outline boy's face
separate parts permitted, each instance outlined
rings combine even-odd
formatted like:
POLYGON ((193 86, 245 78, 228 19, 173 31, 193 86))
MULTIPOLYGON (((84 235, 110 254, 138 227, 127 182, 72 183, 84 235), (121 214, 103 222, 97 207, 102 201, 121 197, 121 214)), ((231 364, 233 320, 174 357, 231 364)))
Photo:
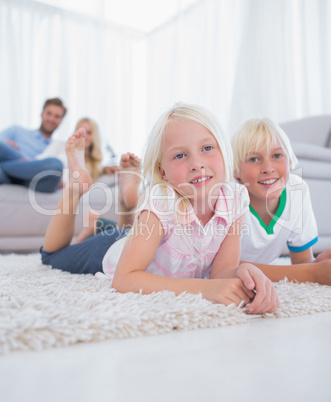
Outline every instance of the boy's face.
POLYGON ((254 209, 254 205, 266 205, 266 201, 270 201, 274 200, 278 207, 278 200, 287 182, 290 170, 288 157, 287 154, 279 142, 275 146, 271 146, 268 152, 264 149, 260 149, 248 155, 247 160, 239 163, 239 174, 235 177, 240 180, 240 182, 246 186, 250 196, 251 204, 254 209))

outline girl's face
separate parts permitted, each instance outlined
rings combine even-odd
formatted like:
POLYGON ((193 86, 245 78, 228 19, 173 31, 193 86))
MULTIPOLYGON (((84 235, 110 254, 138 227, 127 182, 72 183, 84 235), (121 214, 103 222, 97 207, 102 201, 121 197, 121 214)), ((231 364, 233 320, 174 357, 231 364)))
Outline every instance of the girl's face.
POLYGON ((275 145, 270 148, 268 152, 264 149, 260 149, 248 155, 246 161, 239 163, 239 175, 235 176, 246 186, 250 196, 250 201, 252 206, 257 205, 266 205, 266 201, 275 201, 275 206, 278 206, 278 200, 288 180, 290 170, 288 157, 286 152, 279 141, 275 145))
POLYGON ((162 139, 160 171, 162 178, 170 183, 178 190, 191 198, 205 196, 217 194, 221 185, 224 181, 225 175, 224 161, 218 143, 214 137, 205 127, 198 123, 193 121, 170 121, 167 126, 162 139))
POLYGON ((84 128, 86 132, 85 143, 85 150, 88 150, 92 144, 93 142, 92 131, 93 133, 92 128, 90 123, 86 121, 82 121, 78 126, 77 129, 80 128, 84 128))

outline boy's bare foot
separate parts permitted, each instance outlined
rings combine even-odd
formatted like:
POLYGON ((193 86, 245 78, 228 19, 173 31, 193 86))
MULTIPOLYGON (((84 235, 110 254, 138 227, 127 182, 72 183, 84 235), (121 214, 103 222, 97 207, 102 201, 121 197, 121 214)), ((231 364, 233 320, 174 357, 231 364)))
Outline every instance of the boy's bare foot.
POLYGON ((118 224, 118 228, 131 228, 134 220, 134 209, 137 207, 139 198, 139 188, 141 181, 141 161, 139 157, 132 153, 126 153, 121 156, 118 177, 119 175, 119 192, 120 214, 118 224))
POLYGON ((84 222, 84 226, 82 230, 78 235, 76 238, 76 243, 79 243, 85 240, 91 236, 96 234, 96 225, 97 221, 99 218, 99 214, 92 210, 91 210, 86 214, 84 222))
POLYGON ((78 191, 80 196, 89 190, 90 186, 94 183, 90 175, 85 166, 85 129, 81 128, 67 140, 65 148, 68 160, 69 174, 69 184, 70 188, 74 191, 78 191))

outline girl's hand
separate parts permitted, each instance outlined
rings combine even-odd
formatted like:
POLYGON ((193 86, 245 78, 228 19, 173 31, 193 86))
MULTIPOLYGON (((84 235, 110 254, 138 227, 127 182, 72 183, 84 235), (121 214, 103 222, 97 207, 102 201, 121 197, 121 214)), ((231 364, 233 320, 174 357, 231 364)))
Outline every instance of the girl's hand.
POLYGON ((207 287, 203 293, 202 291, 204 297, 212 302, 217 303, 228 305, 234 303, 237 307, 244 300, 244 305, 248 304, 255 295, 255 293, 251 290, 247 289, 244 284, 242 280, 238 278, 227 278, 225 279, 210 279, 204 281, 207 287))
POLYGON ((242 280, 247 289, 254 290, 255 294, 254 299, 251 304, 247 309, 247 313, 255 314, 264 313, 270 313, 275 311, 279 305, 278 297, 275 289, 271 281, 264 275, 260 269, 249 263, 244 263, 239 265, 236 273, 238 277, 242 280))

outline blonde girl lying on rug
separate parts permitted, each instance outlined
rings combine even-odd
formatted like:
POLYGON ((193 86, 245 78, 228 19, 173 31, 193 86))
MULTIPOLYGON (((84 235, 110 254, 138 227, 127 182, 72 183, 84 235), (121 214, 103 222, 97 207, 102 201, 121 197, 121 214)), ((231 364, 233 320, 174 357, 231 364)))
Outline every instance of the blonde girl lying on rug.
POLYGON ((316 282, 331 285, 331 249, 322 252, 314 261, 312 247, 318 240, 317 227, 310 199, 308 185, 299 177, 291 172, 297 163, 297 159, 292 149, 290 141, 286 134, 279 125, 270 119, 251 119, 245 122, 240 126, 232 139, 232 145, 234 157, 234 175, 238 182, 246 186, 250 197, 250 206, 244 217, 243 223, 241 260, 254 263, 273 281, 278 281, 286 277, 291 280, 316 282), (279 257, 287 245, 293 266, 269 265, 275 258, 279 257))
MULTIPOLYGON (((312 247, 318 240, 317 227, 310 199, 308 186, 301 178, 291 172, 296 165, 297 159, 292 149, 290 141, 286 134, 277 123, 269 119, 251 119, 245 122, 239 127, 232 140, 232 145, 234 157, 234 175, 238 182, 246 185, 250 198, 249 210, 244 215, 242 231, 242 243, 241 258, 242 262, 250 262, 259 267, 269 279, 276 282, 286 277, 290 280, 316 282, 322 284, 331 285, 331 250, 326 250, 314 259, 312 247), (271 264, 282 252, 287 247, 289 248, 292 265, 275 265, 271 264)), ((93 234, 96 226, 100 230, 107 225, 107 221, 95 215, 90 214, 91 223, 85 230, 84 235, 89 236, 93 234)))
MULTIPOLYGON (((270 280, 257 268, 249 263, 239 264, 242 218, 248 208, 249 200, 246 188, 238 184, 231 185, 233 166, 231 147, 215 119, 207 110, 198 106, 181 104, 170 109, 161 116, 154 127, 149 140, 144 162, 144 172, 150 183, 144 193, 133 229, 128 237, 119 239, 118 234, 125 236, 125 231, 106 232, 89 238, 81 243, 70 245, 73 234, 76 211, 80 197, 91 187, 92 179, 85 168, 84 154, 85 130, 79 129, 67 142, 66 147, 70 172, 70 182, 65 188, 58 209, 62 211, 69 206, 69 214, 65 213, 54 215, 49 225, 41 251, 43 263, 74 273, 95 273, 103 270, 112 281, 113 287, 121 292, 136 292, 151 293, 157 291, 168 290, 179 294, 185 291, 192 293, 201 293, 205 298, 218 303, 239 305, 242 301, 245 305, 251 302, 247 313, 273 312, 279 304, 276 292, 270 280)), ((141 178, 137 177, 136 192, 141 178)))

